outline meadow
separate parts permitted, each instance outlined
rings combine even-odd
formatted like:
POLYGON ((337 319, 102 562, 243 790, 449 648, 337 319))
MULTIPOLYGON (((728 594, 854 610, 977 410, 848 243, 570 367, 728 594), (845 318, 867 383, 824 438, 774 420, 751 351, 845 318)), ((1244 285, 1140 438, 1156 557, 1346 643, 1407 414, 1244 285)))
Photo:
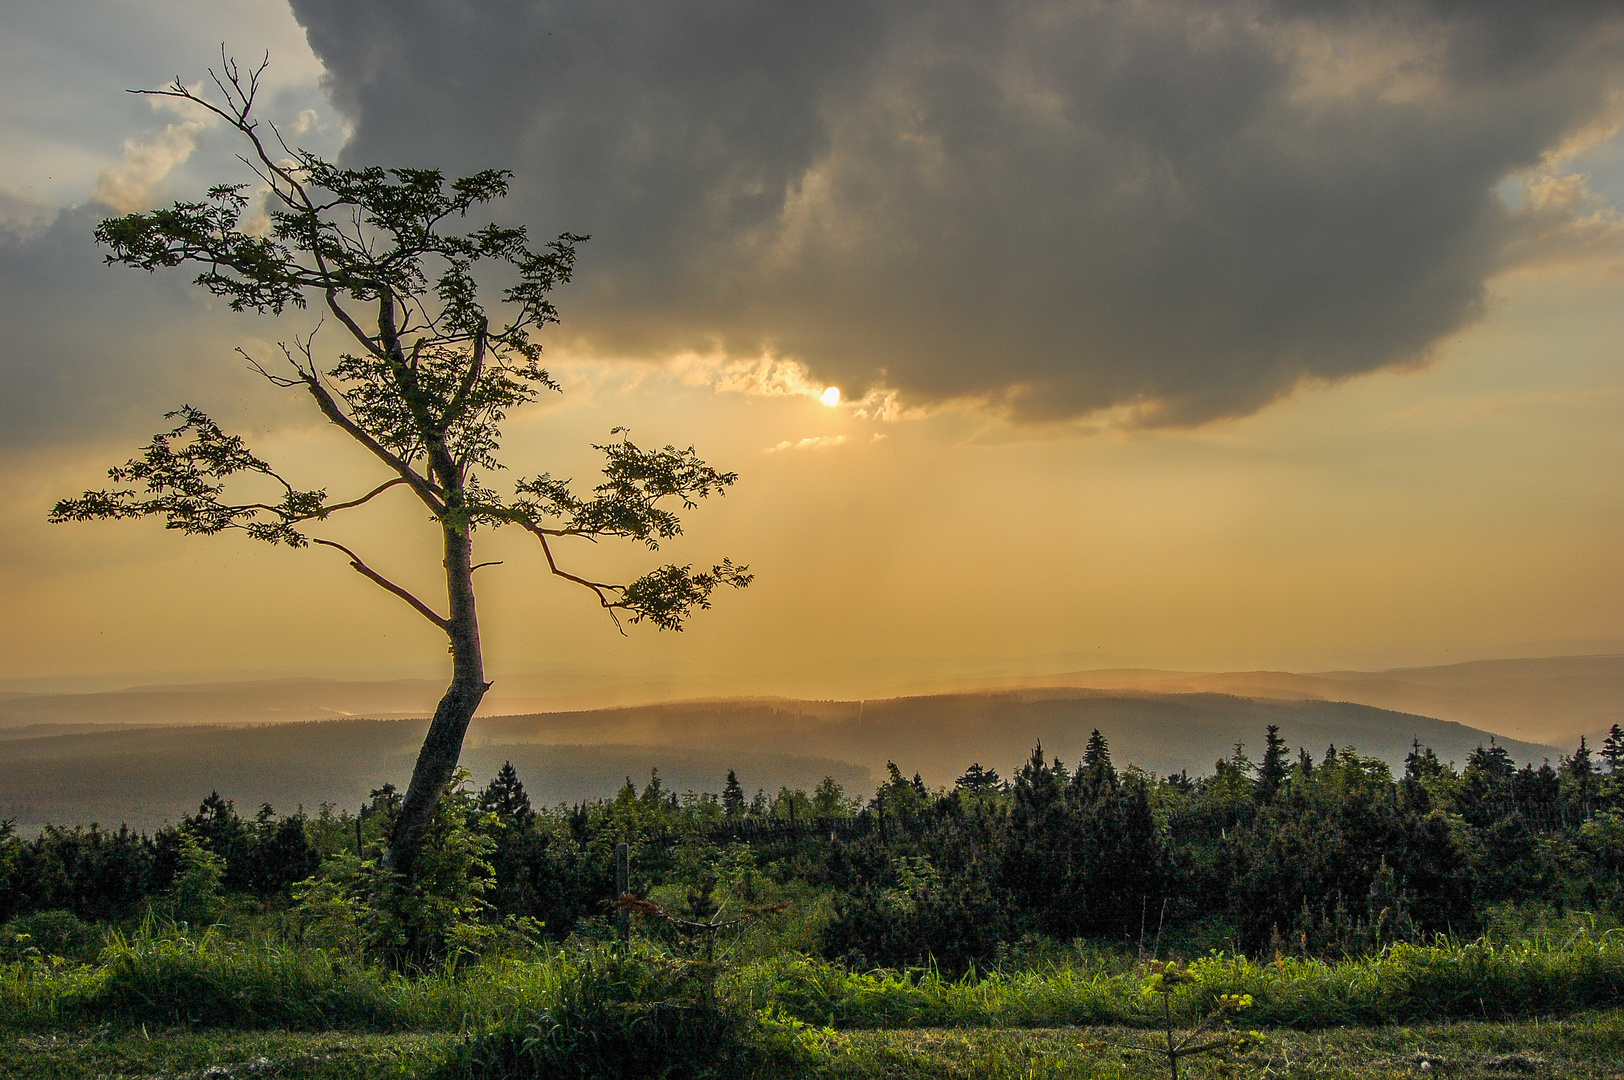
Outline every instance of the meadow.
MULTIPOLYGON (((1145 967, 1132 953, 1073 947, 1011 968, 946 977, 936 970, 858 972, 801 954, 707 962, 676 954, 639 935, 629 944, 580 945, 524 957, 489 957, 420 976, 345 964, 324 950, 303 950, 150 924, 105 946, 89 963, 34 956, 0 972, 0 1069, 17 1076, 194 1076, 377 1077, 729 1075, 758 1076, 1150 1077, 1166 1074, 1165 1063, 1123 1047, 1152 1043, 1159 1017, 1144 991, 1145 967)), ((1174 1006, 1181 1018, 1204 1016, 1221 994, 1246 994, 1252 1001, 1232 1022, 1262 1036, 1254 1044, 1185 1068, 1186 1075, 1411 1076, 1418 1074, 1616 1076, 1624 1051, 1624 933, 1576 920, 1516 941, 1393 945, 1376 955, 1337 962, 1281 958, 1270 963, 1214 953, 1194 960, 1174 1006)))

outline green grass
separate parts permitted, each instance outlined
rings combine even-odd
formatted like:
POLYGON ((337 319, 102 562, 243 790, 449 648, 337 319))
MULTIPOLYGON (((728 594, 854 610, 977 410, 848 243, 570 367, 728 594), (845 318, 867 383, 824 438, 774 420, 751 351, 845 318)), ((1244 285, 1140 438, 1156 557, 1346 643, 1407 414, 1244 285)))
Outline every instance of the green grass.
MULTIPOLYGON (((1463 1022, 1454 1024, 1269 1031, 1266 1046, 1232 1064, 1210 1061, 1190 1065, 1191 1080, 1222 1076, 1363 1080, 1410 1080, 1427 1075, 1462 1080, 1501 1080, 1518 1077, 1617 1080, 1624 1077, 1624 1010, 1518 1023, 1463 1022)), ((82 1080, 117 1076, 132 1080, 223 1080, 256 1077, 286 1080, 363 1080, 432 1077, 456 1048, 457 1037, 442 1033, 315 1033, 115 1029, 94 1029, 87 1032, 11 1035, 0 1040, 0 1077, 82 1080)), ((961 1030, 913 1029, 844 1032, 820 1036, 821 1052, 791 1075, 823 1080, 1145 1080, 1164 1075, 1142 1057, 1127 1060, 1108 1043, 1139 1036, 1122 1028, 961 1030)))
POLYGON ((119 1077, 131 1080, 176 1080, 180 1077, 219 1080, 235 1077, 262 1077, 268 1080, 364 1080, 419 1077, 445 1057, 455 1037, 444 1034, 400 1033, 388 1034, 197 1031, 189 1029, 102 1029, 76 1033, 31 1034, 0 1039, 0 1077, 46 1080, 86 1080, 119 1077))
MULTIPOLYGON (((38 959, 0 966, 0 1076, 247 1077, 409 1076, 426 1078, 527 1076, 702 1075, 694 1067, 730 1063, 728 1075, 866 1077, 1148 1077, 1161 1075, 1148 1057, 1125 1058, 1116 1047, 1145 1036, 1150 1017, 1132 959, 1118 954, 1075 954, 1032 967, 947 979, 934 972, 854 972, 798 955, 720 969, 664 956, 652 942, 637 942, 628 956, 605 947, 478 963, 412 978, 327 953, 207 934, 115 938, 94 964, 38 959)), ((1216 954, 1192 962, 1196 982, 1178 992, 1187 1015, 1201 1011, 1219 994, 1251 994, 1253 1003, 1237 1023, 1268 1032, 1268 1046, 1235 1064, 1245 1076, 1461 1076, 1550 1075, 1624 1079, 1624 934, 1583 929, 1518 941, 1393 947, 1376 956, 1336 963, 1285 958, 1263 963, 1216 954)), ((1190 1065, 1189 1076, 1219 1075, 1211 1061, 1190 1065)))
MULTIPOLYGON (((1315 1031, 1267 1030, 1265 1046, 1229 1062, 1208 1059, 1181 1065, 1181 1074, 1196 1078, 1220 1076, 1331 1078, 1354 1080, 1410 1080, 1427 1074, 1457 1078, 1536 1076, 1612 1080, 1624 1077, 1624 1012, 1586 1013, 1561 1021, 1529 1021, 1512 1024, 1477 1022, 1416 1026, 1353 1027, 1315 1031)), ((1080 1029, 901 1030, 850 1032, 837 1037, 814 1075, 837 1080, 863 1080, 883 1076, 903 1080, 952 1077, 973 1080, 1059 1080, 1066 1078, 1138 1080, 1166 1076, 1166 1070, 1143 1055, 1125 1055, 1112 1045, 1142 1037, 1139 1032, 1121 1028, 1080 1029)))
MULTIPOLYGON (((203 936, 118 939, 95 964, 23 962, 0 966, 0 1026, 41 1030, 105 1023, 262 1028, 461 1031, 483 1029, 543 1009, 579 970, 583 954, 560 953, 534 960, 490 961, 417 979, 351 963, 324 952, 203 936)), ((1396 946, 1375 957, 1334 963, 1285 958, 1269 964, 1215 954, 1191 964, 1198 983, 1182 992, 1186 1008, 1199 1009, 1219 993, 1252 995, 1248 1023, 1304 1027, 1554 1015, 1624 1004, 1624 935, 1616 931, 1500 944, 1396 946)), ((793 955, 739 966, 721 980, 721 994, 751 1011, 772 1007, 805 1022, 839 1028, 966 1027, 1026 1028, 1146 1022, 1146 1007, 1134 971, 1110 960, 947 979, 934 972, 852 973, 823 961, 793 955)))
MULTIPOLYGON (((1219 994, 1249 994, 1255 1003, 1245 1016, 1248 1023, 1309 1028, 1350 1024, 1373 1025, 1442 1018, 1477 1019, 1554 1015, 1624 1004, 1624 933, 1596 933, 1582 928, 1574 932, 1500 944, 1486 939, 1469 944, 1396 945, 1373 957, 1336 962, 1281 958, 1272 963, 1214 954, 1191 963, 1197 982, 1179 995, 1186 1010, 1206 1009, 1219 994)), ((804 1021, 841 1028, 951 1027, 1044 1027, 1098 1024, 1142 1024, 1148 1019, 1137 972, 1107 961, 947 979, 934 972, 853 974, 827 963, 800 957, 768 960, 741 969, 731 979, 732 992, 758 1008, 776 1005, 804 1021)))
POLYGON ((349 962, 320 950, 286 948, 258 942, 247 944, 206 936, 200 940, 161 938, 114 942, 96 964, 23 962, 0 966, 0 1027, 33 1030, 70 1029, 101 1023, 256 1028, 463 1031, 533 1012, 554 996, 571 963, 560 957, 538 961, 500 960, 417 978, 349 962))

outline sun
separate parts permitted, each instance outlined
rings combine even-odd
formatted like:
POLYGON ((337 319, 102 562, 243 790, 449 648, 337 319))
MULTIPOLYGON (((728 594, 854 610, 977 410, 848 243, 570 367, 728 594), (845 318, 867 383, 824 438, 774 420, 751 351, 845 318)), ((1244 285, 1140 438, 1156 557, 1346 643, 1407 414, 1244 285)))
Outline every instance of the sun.
POLYGON ((838 387, 834 386, 829 386, 822 393, 820 397, 821 402, 826 406, 831 407, 837 406, 840 402, 841 398, 841 393, 838 387))

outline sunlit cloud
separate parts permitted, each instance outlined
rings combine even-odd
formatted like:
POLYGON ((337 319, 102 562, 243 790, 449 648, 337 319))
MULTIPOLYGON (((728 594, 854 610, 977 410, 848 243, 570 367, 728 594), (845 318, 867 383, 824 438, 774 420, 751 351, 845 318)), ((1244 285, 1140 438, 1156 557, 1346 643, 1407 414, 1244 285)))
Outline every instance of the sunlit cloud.
POLYGON ((94 200, 120 213, 128 213, 150 208, 156 200, 157 185, 194 153, 204 132, 216 119, 200 106, 184 100, 155 95, 149 98, 154 110, 176 114, 182 118, 177 122, 167 124, 161 132, 145 140, 134 138, 124 140, 122 161, 102 170, 92 196, 94 200))
POLYGON ((1564 173, 1554 168, 1542 168, 1519 177, 1509 186, 1515 204, 1512 214, 1520 229, 1503 254, 1505 272, 1509 273, 1583 262, 1616 265, 1624 261, 1624 214, 1591 189, 1589 177, 1583 173, 1564 173))
POLYGON ((92 195, 96 201, 120 213, 129 213, 149 208, 153 204, 156 187, 173 169, 187 160, 195 150, 205 126, 202 122, 188 120, 166 126, 163 131, 148 141, 129 139, 124 142, 122 161, 102 171, 92 195))
POLYGON ((813 379, 805 365, 793 360, 765 354, 755 358, 737 359, 724 354, 702 354, 688 351, 669 360, 667 365, 681 381, 690 385, 708 385, 720 393, 734 393, 766 397, 802 397, 822 401, 827 384, 813 379))
POLYGON ((793 450, 820 450, 842 445, 848 440, 843 434, 836 436, 821 436, 807 437, 797 441, 786 440, 775 445, 764 449, 764 453, 774 453, 793 450))
MULTIPOLYGON (((857 418, 889 423, 893 422, 922 420, 948 406, 931 407, 916 405, 906 408, 902 403, 899 390, 881 387, 868 390, 863 397, 852 403, 853 413, 857 418)), ((966 405, 975 406, 980 402, 965 402, 966 405)))
POLYGON ((897 388, 882 385, 871 387, 859 397, 850 400, 838 386, 829 385, 815 378, 810 368, 799 361, 769 354, 749 359, 736 359, 724 354, 701 354, 688 351, 669 360, 666 366, 683 384, 712 387, 717 393, 731 393, 773 398, 807 398, 832 408, 845 407, 858 419, 887 423, 921 420, 952 405, 975 407, 981 403, 969 400, 932 406, 905 405, 897 388))

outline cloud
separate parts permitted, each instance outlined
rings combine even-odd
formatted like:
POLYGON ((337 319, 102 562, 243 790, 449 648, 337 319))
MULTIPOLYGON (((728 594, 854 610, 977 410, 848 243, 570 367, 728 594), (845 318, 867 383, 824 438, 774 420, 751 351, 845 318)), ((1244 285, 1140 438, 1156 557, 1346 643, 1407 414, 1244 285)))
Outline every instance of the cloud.
POLYGON ((44 230, 55 216, 56 211, 28 197, 25 193, 6 183, 0 181, 0 230, 10 234, 13 240, 32 238, 44 230))
POLYGON ((185 120, 168 126, 149 140, 128 139, 123 142, 123 160, 102 171, 91 197, 96 201, 120 213, 129 213, 152 208, 156 200, 156 187, 174 169, 191 157, 206 126, 200 120, 185 120))
POLYGON ((594 234, 564 305, 572 345, 660 360, 684 352, 796 364, 808 385, 839 384, 851 399, 887 389, 912 408, 968 399, 1034 422, 1107 412, 1128 424, 1185 425, 1252 412, 1298 387, 1424 361, 1435 343, 1482 315, 1487 279, 1516 265, 1616 247, 1616 237, 1583 200, 1507 199, 1501 192, 1616 127, 1624 21, 1614 5, 1402 0, 1024 0, 1006 3, 725 0, 715 4, 403 0, 292 0, 354 133, 346 154, 356 162, 517 169, 516 212, 540 233, 569 229, 594 234))
POLYGON ((802 397, 820 400, 827 384, 812 380, 805 364, 765 354, 757 358, 735 359, 724 353, 701 354, 689 351, 672 358, 666 363, 682 381, 691 385, 707 385, 722 393, 736 393, 767 397, 802 397))
POLYGON ((189 400, 224 422, 250 433, 297 416, 303 404, 289 394, 269 394, 232 348, 242 344, 263 357, 275 355, 269 339, 287 336, 294 326, 270 318, 236 315, 200 296, 184 273, 146 274, 106 265, 91 233, 105 209, 89 206, 54 212, 48 224, 25 231, 0 230, 0 325, 7 330, 0 342, 0 450, 111 440, 130 445, 161 427, 163 412, 189 400))
POLYGON ((1502 253, 1502 260, 1507 270, 1528 271, 1554 266, 1591 263, 1614 269, 1624 262, 1624 214, 1590 190, 1589 178, 1581 173, 1565 174, 1555 168, 1539 170, 1523 178, 1516 187, 1518 232, 1502 253))
POLYGON ((846 435, 836 436, 819 436, 803 438, 797 441, 786 440, 775 445, 764 449, 764 453, 773 453, 794 450, 817 450, 830 448, 844 444, 847 440, 846 435))

